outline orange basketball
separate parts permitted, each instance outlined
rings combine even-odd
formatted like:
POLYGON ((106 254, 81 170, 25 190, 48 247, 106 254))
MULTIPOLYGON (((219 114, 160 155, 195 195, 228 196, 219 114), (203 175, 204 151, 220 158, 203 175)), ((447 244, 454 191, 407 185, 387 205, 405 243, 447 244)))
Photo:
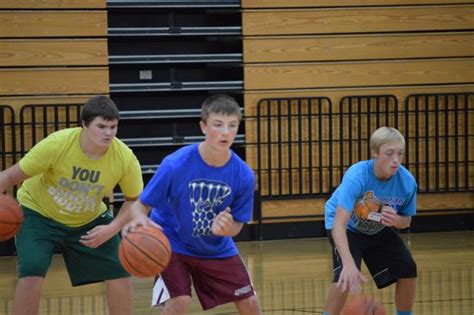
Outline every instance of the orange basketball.
POLYGON ((367 295, 356 295, 349 298, 345 304, 341 314, 344 315, 385 315, 386 313, 381 303, 374 298, 367 295))
POLYGON ((157 275, 167 267, 171 257, 171 249, 170 244, 166 236, 159 228, 151 225, 145 228, 141 226, 135 229, 135 231, 127 233, 127 235, 123 237, 119 249, 119 258, 122 265, 130 274, 139 277, 151 277, 157 275))
POLYGON ((23 212, 21 208, 14 198, 7 195, 2 194, 0 197, 0 241, 4 241, 9 239, 13 237, 17 232, 20 227, 23 220, 23 212))
POLYGON ((369 208, 365 202, 361 201, 355 204, 354 211, 357 217, 364 219, 366 219, 368 218, 369 208))

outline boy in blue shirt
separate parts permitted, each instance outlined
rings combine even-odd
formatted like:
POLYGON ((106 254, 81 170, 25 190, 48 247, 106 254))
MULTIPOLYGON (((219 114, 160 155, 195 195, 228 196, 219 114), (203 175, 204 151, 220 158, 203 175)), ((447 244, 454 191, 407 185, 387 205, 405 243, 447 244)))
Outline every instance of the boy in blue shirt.
POLYGON ((241 117, 239 104, 231 97, 226 95, 216 95, 208 98, 202 106, 200 127, 205 136, 205 140, 198 144, 186 146, 165 157, 156 173, 131 209, 134 220, 123 229, 124 234, 141 225, 154 224, 146 217, 151 208, 150 219, 161 227, 170 241, 172 249, 171 262, 156 281, 153 294, 153 305, 165 304, 163 314, 185 314, 191 303, 191 280, 204 311, 205 310, 233 301, 241 315, 261 314, 260 307, 247 271, 232 239, 251 218, 253 204, 254 176, 252 171, 230 148, 237 133, 241 117))
POLYGON ((350 167, 344 175, 342 182, 325 205, 325 224, 333 251, 333 282, 327 297, 324 314, 340 314, 349 292, 358 292, 362 283, 367 281, 360 271, 362 258, 366 264, 379 290, 396 282, 395 302, 398 314, 408 315, 412 313, 415 296, 417 269, 413 258, 395 229, 409 228, 412 216, 416 214, 416 181, 409 171, 401 164, 404 156, 405 139, 397 129, 382 126, 371 135, 370 144, 373 159, 356 163, 350 167))

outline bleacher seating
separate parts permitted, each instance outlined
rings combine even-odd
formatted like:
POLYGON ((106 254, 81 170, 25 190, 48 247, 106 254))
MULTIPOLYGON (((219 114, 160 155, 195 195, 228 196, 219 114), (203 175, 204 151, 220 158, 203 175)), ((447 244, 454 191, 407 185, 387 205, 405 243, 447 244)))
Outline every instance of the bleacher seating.
MULTIPOLYGON (((110 95, 117 104, 121 112, 122 121, 119 129, 119 137, 134 149, 143 167, 146 182, 165 155, 184 145, 204 140, 199 125, 201 103, 211 94, 223 92, 232 94, 242 103, 243 76, 242 69, 241 19, 239 9, 241 2, 234 0, 194 1, 164 1, 160 0, 142 1, 124 1, 111 0, 107 1, 109 24, 108 28, 109 39, 110 95)), ((236 140, 236 149, 239 155, 243 155, 245 151, 238 146, 244 143, 244 130, 242 127, 236 140)))
MULTIPOLYGON (((109 42, 110 86, 112 97, 120 97, 115 93, 140 92, 164 92, 174 90, 182 91, 197 90, 211 91, 216 90, 241 91, 243 86, 241 63, 242 59, 240 15, 239 11, 220 7, 218 1, 209 2, 209 8, 204 8, 205 2, 201 2, 196 6, 191 5, 185 8, 175 6, 169 1, 167 6, 157 5, 165 3, 161 1, 151 1, 150 6, 143 10, 143 1, 134 6, 130 1, 125 10, 109 1, 109 42)), ((176 4, 183 4, 181 0, 176 4)))

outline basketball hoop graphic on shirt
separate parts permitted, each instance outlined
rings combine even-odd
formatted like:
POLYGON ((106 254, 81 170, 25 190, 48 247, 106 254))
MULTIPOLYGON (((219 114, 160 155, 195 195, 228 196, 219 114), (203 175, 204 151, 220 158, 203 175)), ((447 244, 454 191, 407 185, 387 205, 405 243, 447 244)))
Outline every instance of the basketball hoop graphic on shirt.
POLYGON ((194 208, 192 213, 193 221, 193 237, 197 237, 201 235, 211 235, 211 224, 216 214, 214 211, 215 207, 221 205, 227 196, 231 195, 231 187, 222 182, 200 179, 189 182, 188 186, 190 193, 190 201, 194 208))

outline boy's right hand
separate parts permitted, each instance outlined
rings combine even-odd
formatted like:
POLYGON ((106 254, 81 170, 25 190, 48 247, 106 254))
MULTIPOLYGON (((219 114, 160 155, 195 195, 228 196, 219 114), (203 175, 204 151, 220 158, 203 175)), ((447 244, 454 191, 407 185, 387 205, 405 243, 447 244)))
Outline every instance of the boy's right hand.
POLYGON ((141 216, 138 218, 134 219, 125 225, 122 230, 122 236, 126 236, 129 232, 133 232, 140 226, 146 227, 149 226, 154 226, 160 229, 160 230, 164 230, 161 226, 154 222, 146 216, 141 216))
POLYGON ((368 281, 362 273, 358 269, 355 265, 350 266, 344 267, 343 268, 339 277, 339 281, 337 283, 336 287, 340 288, 343 293, 348 290, 352 293, 356 293, 360 292, 362 283, 366 282, 368 281))

